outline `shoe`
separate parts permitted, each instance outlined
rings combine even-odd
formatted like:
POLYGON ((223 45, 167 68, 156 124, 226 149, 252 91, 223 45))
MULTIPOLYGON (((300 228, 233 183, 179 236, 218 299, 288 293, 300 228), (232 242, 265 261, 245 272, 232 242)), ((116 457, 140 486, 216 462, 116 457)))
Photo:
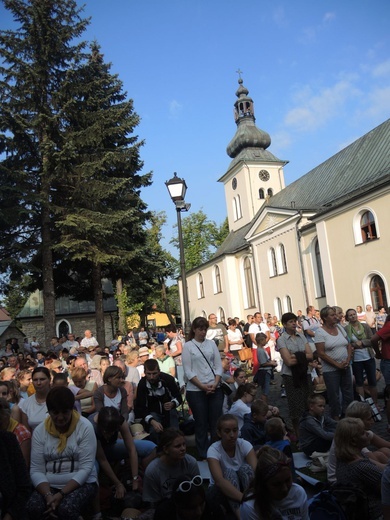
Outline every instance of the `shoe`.
POLYGON ((287 396, 286 391, 284 387, 282 387, 280 397, 282 398, 286 398, 287 396))

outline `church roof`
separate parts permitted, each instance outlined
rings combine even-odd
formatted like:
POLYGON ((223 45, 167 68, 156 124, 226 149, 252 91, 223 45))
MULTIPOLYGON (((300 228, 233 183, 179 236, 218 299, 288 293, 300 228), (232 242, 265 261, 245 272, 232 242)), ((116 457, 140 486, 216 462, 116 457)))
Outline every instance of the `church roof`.
POLYGON ((389 154, 390 134, 390 118, 383 123, 366 134, 304 175, 269 199, 267 207, 292 208, 304 210, 313 210, 318 213, 322 213, 364 192, 377 188, 384 183, 388 183, 390 179, 390 158, 389 154))

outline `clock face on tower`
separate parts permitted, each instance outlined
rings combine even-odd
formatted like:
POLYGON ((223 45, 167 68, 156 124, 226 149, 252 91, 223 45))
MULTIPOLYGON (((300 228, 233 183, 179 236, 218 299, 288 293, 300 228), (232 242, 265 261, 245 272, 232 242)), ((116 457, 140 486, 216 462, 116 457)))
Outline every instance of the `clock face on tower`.
POLYGON ((237 179, 235 178, 233 178, 232 183, 232 187, 234 191, 237 187, 237 179))
POLYGON ((270 179, 270 175, 268 171, 264 170, 261 170, 259 173, 259 178, 263 181, 265 182, 269 180, 270 179))

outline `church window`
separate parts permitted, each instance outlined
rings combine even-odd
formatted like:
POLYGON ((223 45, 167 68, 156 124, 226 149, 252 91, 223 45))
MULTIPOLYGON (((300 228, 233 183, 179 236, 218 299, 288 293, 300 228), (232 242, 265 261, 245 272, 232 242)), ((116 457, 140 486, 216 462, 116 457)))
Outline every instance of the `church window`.
POLYGON ((374 311, 377 312, 381 307, 385 307, 386 310, 388 306, 388 300, 386 294, 385 286, 382 278, 378 275, 374 275, 370 281, 370 289, 372 305, 374 311))
POLYGON ((280 274, 288 273, 287 272, 287 266, 286 257, 285 248, 283 244, 279 244, 278 249, 278 257, 280 269, 279 268, 280 274))
POLYGON ((264 199, 265 197, 265 193, 263 188, 260 188, 259 191, 259 199, 264 199))
POLYGON ((370 208, 365 207, 359 210, 355 215, 353 219, 353 231, 354 235, 355 245, 357 245, 374 241, 380 237, 378 225, 378 221, 376 217, 375 212, 370 208))
POLYGON ((292 303, 291 298, 288 294, 286 297, 286 311, 288 312, 292 312, 292 303))
POLYGON ((367 211, 362 214, 360 222, 362 237, 362 241, 365 242, 369 240, 372 240, 377 238, 375 219, 373 215, 370 211, 367 211))
POLYGON ((241 204, 240 195, 237 195, 236 197, 237 215, 237 220, 241 218, 242 218, 242 213, 241 204))
POLYGON ((270 187, 267 191, 267 195, 270 197, 274 196, 273 195, 273 191, 270 187))
POLYGON ((226 323, 225 311, 224 310, 222 307, 219 307, 218 311, 219 317, 219 321, 223 323, 226 323))
POLYGON ((276 297, 275 300, 275 313, 279 320, 281 319, 283 313, 282 310, 282 306, 281 299, 278 297, 276 297))
POLYGON ((243 266, 244 272, 245 294, 244 293, 245 300, 244 304, 246 308, 251 308, 255 307, 255 299, 253 281, 252 272, 252 268, 250 259, 247 256, 244 260, 243 266))
POLYGON ((201 273, 198 273, 197 280, 198 298, 199 299, 203 298, 205 297, 204 286, 203 277, 201 273))
POLYGON ((220 269, 218 265, 217 264, 214 268, 214 294, 221 293, 222 291, 221 278, 220 269))
POLYGON ((320 249, 318 238, 315 238, 312 245, 311 255, 312 257, 313 272, 315 284, 316 297, 318 298, 326 296, 324 278, 322 264, 320 249))
POLYGON ((57 328, 57 336, 60 338, 66 335, 72 331, 70 324, 67 320, 61 320, 57 325, 56 330, 57 328))
POLYGON ((270 275, 271 277, 276 276, 278 275, 278 271, 276 257, 275 248, 271 247, 268 252, 269 269, 270 275))

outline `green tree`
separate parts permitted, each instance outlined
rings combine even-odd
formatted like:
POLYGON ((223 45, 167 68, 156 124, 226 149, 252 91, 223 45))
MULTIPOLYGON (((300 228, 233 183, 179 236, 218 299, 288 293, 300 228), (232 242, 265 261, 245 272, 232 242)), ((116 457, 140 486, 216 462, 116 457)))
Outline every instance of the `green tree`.
POLYGON ((39 267, 44 303, 44 327, 46 340, 55 333, 55 289, 53 273, 53 247, 57 241, 54 231, 54 207, 58 202, 57 186, 63 181, 59 167, 60 151, 64 148, 63 136, 64 124, 63 111, 72 95, 68 88, 68 72, 78 68, 85 43, 78 41, 89 21, 80 17, 81 11, 74 0, 3 0, 4 5, 13 15, 18 26, 16 30, 0 31, 0 57, 3 64, 0 69, 0 171, 2 182, 0 193, 0 205, 4 219, 0 227, 0 260, 3 271, 11 268, 11 278, 34 269, 34 260, 38 255, 41 261, 39 267))
POLYGON ((109 71, 112 65, 105 63, 98 44, 94 42, 85 65, 77 70, 77 78, 69 74, 69 88, 74 94, 63 113, 67 124, 64 141, 65 145, 59 154, 59 169, 66 181, 59 188, 61 204, 54 208, 56 216, 55 225, 59 232, 59 239, 53 248, 69 260, 85 263, 90 268, 96 311, 96 330, 98 342, 103 345, 104 337, 102 278, 107 276, 115 278, 121 273, 126 274, 130 264, 148 239, 144 227, 150 215, 140 196, 140 189, 151 184, 151 174, 138 174, 142 167, 139 151, 143 144, 133 132, 139 121, 139 117, 134 111, 133 102, 123 90, 123 83, 109 71))
MULTIPOLYGON (((223 243, 229 232, 227 219, 219 226, 213 221, 209 219, 202 209, 182 219, 182 229, 185 260, 187 270, 197 267, 210 259, 218 248, 223 243)), ((179 249, 179 242, 178 237, 173 237, 170 242, 179 249)), ((177 228, 177 224, 173 227, 177 228)))

